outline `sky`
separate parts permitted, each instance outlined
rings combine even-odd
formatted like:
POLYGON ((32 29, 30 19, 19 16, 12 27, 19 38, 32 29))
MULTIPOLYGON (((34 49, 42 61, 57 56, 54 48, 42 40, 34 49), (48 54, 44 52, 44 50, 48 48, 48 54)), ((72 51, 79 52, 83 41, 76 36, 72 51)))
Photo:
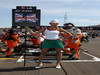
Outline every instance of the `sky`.
POLYGON ((11 27, 12 25, 12 9, 15 9, 17 5, 18 6, 37 6, 37 9, 41 9, 41 25, 49 25, 49 22, 54 19, 58 19, 60 23, 60 25, 62 25, 66 22, 64 21, 69 22, 70 22, 76 25, 77 26, 83 26, 96 25, 100 24, 100 0, 0 0, 0 27, 11 27), (66 20, 64 18, 65 16, 66 20))

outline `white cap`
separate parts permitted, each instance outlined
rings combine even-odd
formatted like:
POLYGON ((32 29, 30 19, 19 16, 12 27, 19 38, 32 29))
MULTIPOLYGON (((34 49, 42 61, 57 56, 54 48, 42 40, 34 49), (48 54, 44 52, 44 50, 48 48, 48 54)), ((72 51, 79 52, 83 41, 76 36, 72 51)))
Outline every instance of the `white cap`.
POLYGON ((72 27, 72 25, 71 24, 67 25, 72 27))
POLYGON ((53 20, 51 20, 50 23, 59 23, 59 20, 55 19, 53 20))

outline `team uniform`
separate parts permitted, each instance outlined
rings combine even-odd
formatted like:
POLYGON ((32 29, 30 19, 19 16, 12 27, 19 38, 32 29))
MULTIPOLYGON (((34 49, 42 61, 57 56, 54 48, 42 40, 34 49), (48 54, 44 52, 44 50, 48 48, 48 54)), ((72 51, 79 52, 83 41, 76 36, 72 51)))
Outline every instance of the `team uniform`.
POLYGON ((14 48, 15 47, 19 44, 20 40, 19 38, 19 34, 15 33, 14 34, 12 30, 10 34, 9 32, 7 36, 5 34, 3 39, 2 39, 5 44, 6 44, 7 48, 6 53, 7 51, 7 55, 5 56, 9 57, 11 55, 14 48))
POLYGON ((39 47, 41 43, 41 39, 40 38, 42 35, 39 33, 32 33, 31 35, 31 39, 30 39, 32 42, 34 46, 35 47, 39 47))
POLYGON ((81 31, 81 30, 75 27, 71 27, 73 28, 66 30, 68 31, 73 34, 71 35, 73 36, 71 36, 67 34, 65 34, 63 35, 65 39, 64 40, 65 45, 64 46, 64 50, 65 50, 67 54, 73 54, 71 55, 78 59, 80 58, 79 55, 79 50, 78 49, 80 45, 80 40, 82 36, 81 31))

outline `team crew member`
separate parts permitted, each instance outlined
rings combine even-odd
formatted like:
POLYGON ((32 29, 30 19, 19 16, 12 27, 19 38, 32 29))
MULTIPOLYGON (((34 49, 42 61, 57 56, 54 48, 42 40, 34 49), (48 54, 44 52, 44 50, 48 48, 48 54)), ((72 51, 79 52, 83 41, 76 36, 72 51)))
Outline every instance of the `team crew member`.
POLYGON ((9 29, 8 35, 4 38, 4 42, 7 46, 7 48, 8 48, 6 57, 10 57, 11 53, 12 55, 13 48, 17 46, 19 43, 20 42, 19 35, 15 30, 11 29, 10 31, 9 29))
POLYGON ((41 47, 42 49, 39 59, 39 61, 40 61, 38 66, 35 68, 39 68, 43 66, 42 60, 43 56, 47 53, 50 48, 54 48, 56 50, 57 54, 57 59, 56 68, 59 68, 57 69, 61 68, 60 64, 61 56, 61 49, 65 48, 64 47, 62 41, 61 41, 59 36, 60 32, 65 32, 69 34, 70 35, 72 34, 63 29, 58 27, 59 23, 59 21, 55 19, 56 20, 52 20, 49 24, 51 25, 49 27, 41 30, 40 31, 44 32, 45 40, 43 42, 41 47))
POLYGON ((33 43, 34 47, 39 47, 42 41, 41 40, 42 34, 38 32, 35 32, 31 34, 31 39, 30 39, 33 43))
MULTIPOLYGON (((80 58, 79 55, 79 50, 78 49, 80 45, 80 39, 82 38, 82 34, 80 29, 76 27, 71 23, 65 23, 64 25, 64 29, 67 29, 71 34, 72 32, 72 36, 71 37, 64 40, 65 45, 64 49, 67 53, 71 53, 71 50, 67 50, 67 48, 74 49, 75 51, 73 55, 70 57, 73 57, 75 59, 79 59, 80 58)), ((68 35, 66 36, 65 34, 65 37, 68 37, 68 35)))

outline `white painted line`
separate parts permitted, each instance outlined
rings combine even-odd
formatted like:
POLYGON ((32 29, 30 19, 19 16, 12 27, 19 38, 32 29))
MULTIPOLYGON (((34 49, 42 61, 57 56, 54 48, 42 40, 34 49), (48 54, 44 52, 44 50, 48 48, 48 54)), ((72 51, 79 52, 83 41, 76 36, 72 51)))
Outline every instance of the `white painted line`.
POLYGON ((21 58, 23 58, 23 56, 22 56, 15 62, 23 62, 25 60, 21 58))
MULTIPOLYGON (((100 58, 97 57, 88 53, 84 52, 83 53, 93 58, 93 60, 61 60, 61 62, 100 62, 100 58)), ((44 62, 56 62, 56 60, 41 60, 44 62)), ((23 56, 22 56, 16 61, 19 62, 23 62, 24 60, 23 58, 22 60, 23 56)), ((28 62, 33 62, 31 63, 35 62, 39 62, 39 60, 34 60, 30 61, 25 61, 28 62)))
MULTIPOLYGON (((61 62, 69 63, 70 62, 74 62, 72 63, 76 62, 75 63, 81 62, 79 63, 88 62, 100 62, 100 60, 62 60, 61 62)), ((55 60, 42 60, 42 62, 58 62, 55 60)), ((39 62, 39 60, 34 60, 30 61, 25 61, 31 63, 35 62, 39 62)))
MULTIPOLYGON (((69 63, 87 63, 88 61, 88 63, 92 62, 92 63, 96 62, 100 62, 100 60, 63 60, 60 62, 69 63)), ((42 62, 51 63, 55 63, 57 61, 55 60, 42 60, 42 62)), ((39 62, 39 60, 35 60, 29 61, 29 60, 25 62, 30 63, 34 63, 39 62)), ((0 62, 0 63, 4 63, 2 64, 7 63, 17 63, 15 62, 0 62)), ((19 63, 23 63, 23 61, 19 61, 21 62, 16 62, 19 63)))
POLYGON ((100 61, 100 58, 90 54, 85 52, 82 52, 85 54, 93 58, 93 60, 100 61))

